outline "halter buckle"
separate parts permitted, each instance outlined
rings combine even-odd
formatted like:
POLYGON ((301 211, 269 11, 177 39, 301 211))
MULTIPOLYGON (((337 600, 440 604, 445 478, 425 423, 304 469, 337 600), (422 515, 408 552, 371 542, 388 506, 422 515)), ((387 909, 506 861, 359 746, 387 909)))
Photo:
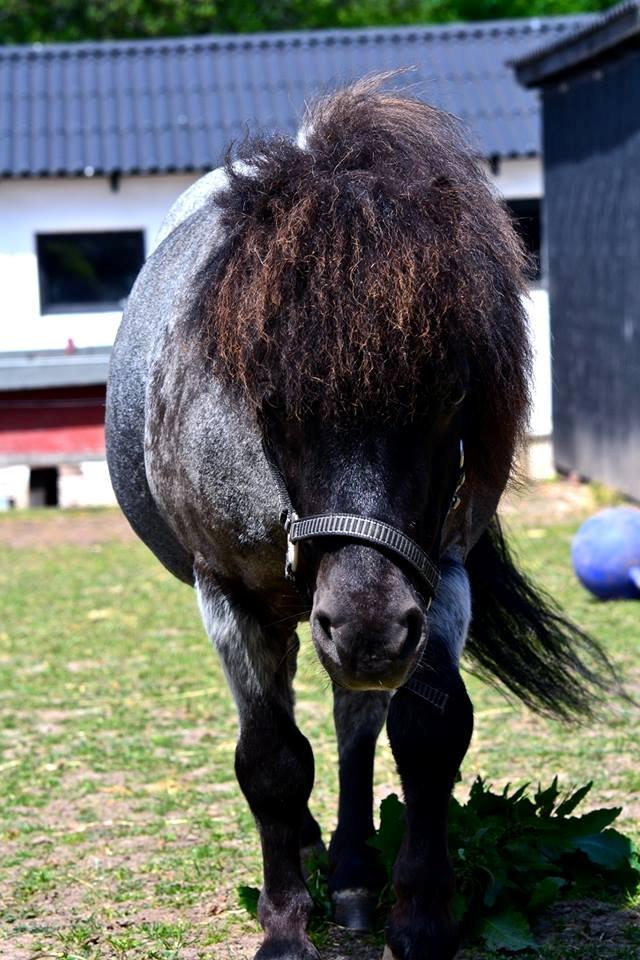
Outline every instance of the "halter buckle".
POLYGON ((287 541, 287 550, 285 564, 285 576, 289 579, 294 579, 298 564, 299 547, 297 542, 294 544, 288 536, 287 541))
POLYGON ((285 575, 287 579, 294 580, 298 564, 298 556, 299 554, 298 543, 291 540, 290 532, 292 524, 299 519, 294 510, 290 508, 285 508, 280 515, 280 521, 287 535, 287 546, 285 562, 285 575))

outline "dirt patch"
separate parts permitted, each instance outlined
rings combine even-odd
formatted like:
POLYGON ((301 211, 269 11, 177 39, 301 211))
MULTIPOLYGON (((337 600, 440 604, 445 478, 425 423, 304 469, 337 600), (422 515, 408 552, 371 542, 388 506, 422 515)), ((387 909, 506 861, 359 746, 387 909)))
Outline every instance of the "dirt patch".
POLYGON ((65 510, 52 510, 42 514, 4 517, 0 522, 0 544, 19 549, 43 549, 62 544, 88 547, 114 541, 125 542, 135 539, 135 535, 121 512, 117 509, 92 512, 65 510))
POLYGON ((614 955, 619 955, 618 950, 626 947, 629 951, 629 957, 640 957, 640 948, 633 946, 629 940, 629 931, 640 929, 640 909, 622 909, 613 905, 594 900, 583 901, 558 903, 548 909, 539 923, 537 933, 544 943, 575 950, 580 951, 582 956, 604 958, 614 955))
POLYGON ((507 520, 517 518, 520 523, 528 525, 538 524, 543 526, 580 519, 597 510, 600 505, 597 501, 594 490, 590 485, 566 478, 561 478, 547 482, 526 482, 507 491, 500 503, 500 514, 507 520))

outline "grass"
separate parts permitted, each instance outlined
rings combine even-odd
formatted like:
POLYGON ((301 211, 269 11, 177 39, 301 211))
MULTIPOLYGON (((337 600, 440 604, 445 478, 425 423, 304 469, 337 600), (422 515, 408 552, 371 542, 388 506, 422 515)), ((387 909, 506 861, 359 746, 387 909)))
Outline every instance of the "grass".
MULTIPOLYGON (((9 960, 134 958, 218 958, 251 956, 257 940, 255 927, 239 907, 235 892, 238 883, 259 885, 260 866, 256 833, 233 776, 236 715, 221 672, 201 627, 192 592, 171 578, 138 541, 70 545, 62 539, 36 550, 1 545, 0 564, 0 954, 9 960)), ((620 827, 638 838, 640 771, 636 753, 640 735, 637 709, 614 701, 603 722, 575 731, 538 718, 473 677, 467 677, 477 716, 474 741, 462 771, 461 795, 478 773, 497 785, 550 779, 556 773, 565 788, 593 778, 592 804, 623 805, 620 827)), ((513 539, 529 570, 558 598, 572 617, 599 636, 634 687, 639 678, 638 604, 596 604, 576 584, 568 567, 568 547, 575 523, 513 527, 513 539)), ((597 902, 548 918, 550 937, 540 956, 545 960, 606 956, 612 959, 637 957, 640 937, 629 915, 605 911, 612 892, 604 891, 597 902)), ((329 692, 304 627, 297 687, 299 724, 314 746, 317 772, 312 807, 328 834, 334 823, 337 785, 329 692)), ((380 949, 338 934, 326 947, 331 956, 375 957, 380 949)), ((377 799, 397 788, 389 749, 381 740, 376 777, 377 799)), ((9 544, 16 517, 0 518, 0 538, 9 544)))

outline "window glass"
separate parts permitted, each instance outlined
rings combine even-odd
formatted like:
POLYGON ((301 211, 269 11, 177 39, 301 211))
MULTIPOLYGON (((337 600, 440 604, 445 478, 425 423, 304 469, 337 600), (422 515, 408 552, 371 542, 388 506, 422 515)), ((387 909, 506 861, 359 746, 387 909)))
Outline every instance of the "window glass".
POLYGON ((536 198, 508 200, 507 205, 513 219, 514 225, 522 240, 530 259, 530 274, 534 280, 539 280, 541 275, 541 237, 540 200, 536 198))
POLYGON ((110 310, 122 308, 144 259, 144 244, 142 231, 122 231, 120 232, 42 234, 37 236, 37 249, 42 313, 89 310, 110 310))

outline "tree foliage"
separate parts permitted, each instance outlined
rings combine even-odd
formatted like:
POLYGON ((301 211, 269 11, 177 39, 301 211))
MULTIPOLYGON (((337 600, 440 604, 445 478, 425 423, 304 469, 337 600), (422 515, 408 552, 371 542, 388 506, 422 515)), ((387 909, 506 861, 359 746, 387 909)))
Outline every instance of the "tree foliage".
POLYGON ((421 24, 599 11, 610 5, 611 0, 345 0, 206 0, 0 0, 0 42, 9 43, 145 38, 207 34, 342 27, 421 24))

